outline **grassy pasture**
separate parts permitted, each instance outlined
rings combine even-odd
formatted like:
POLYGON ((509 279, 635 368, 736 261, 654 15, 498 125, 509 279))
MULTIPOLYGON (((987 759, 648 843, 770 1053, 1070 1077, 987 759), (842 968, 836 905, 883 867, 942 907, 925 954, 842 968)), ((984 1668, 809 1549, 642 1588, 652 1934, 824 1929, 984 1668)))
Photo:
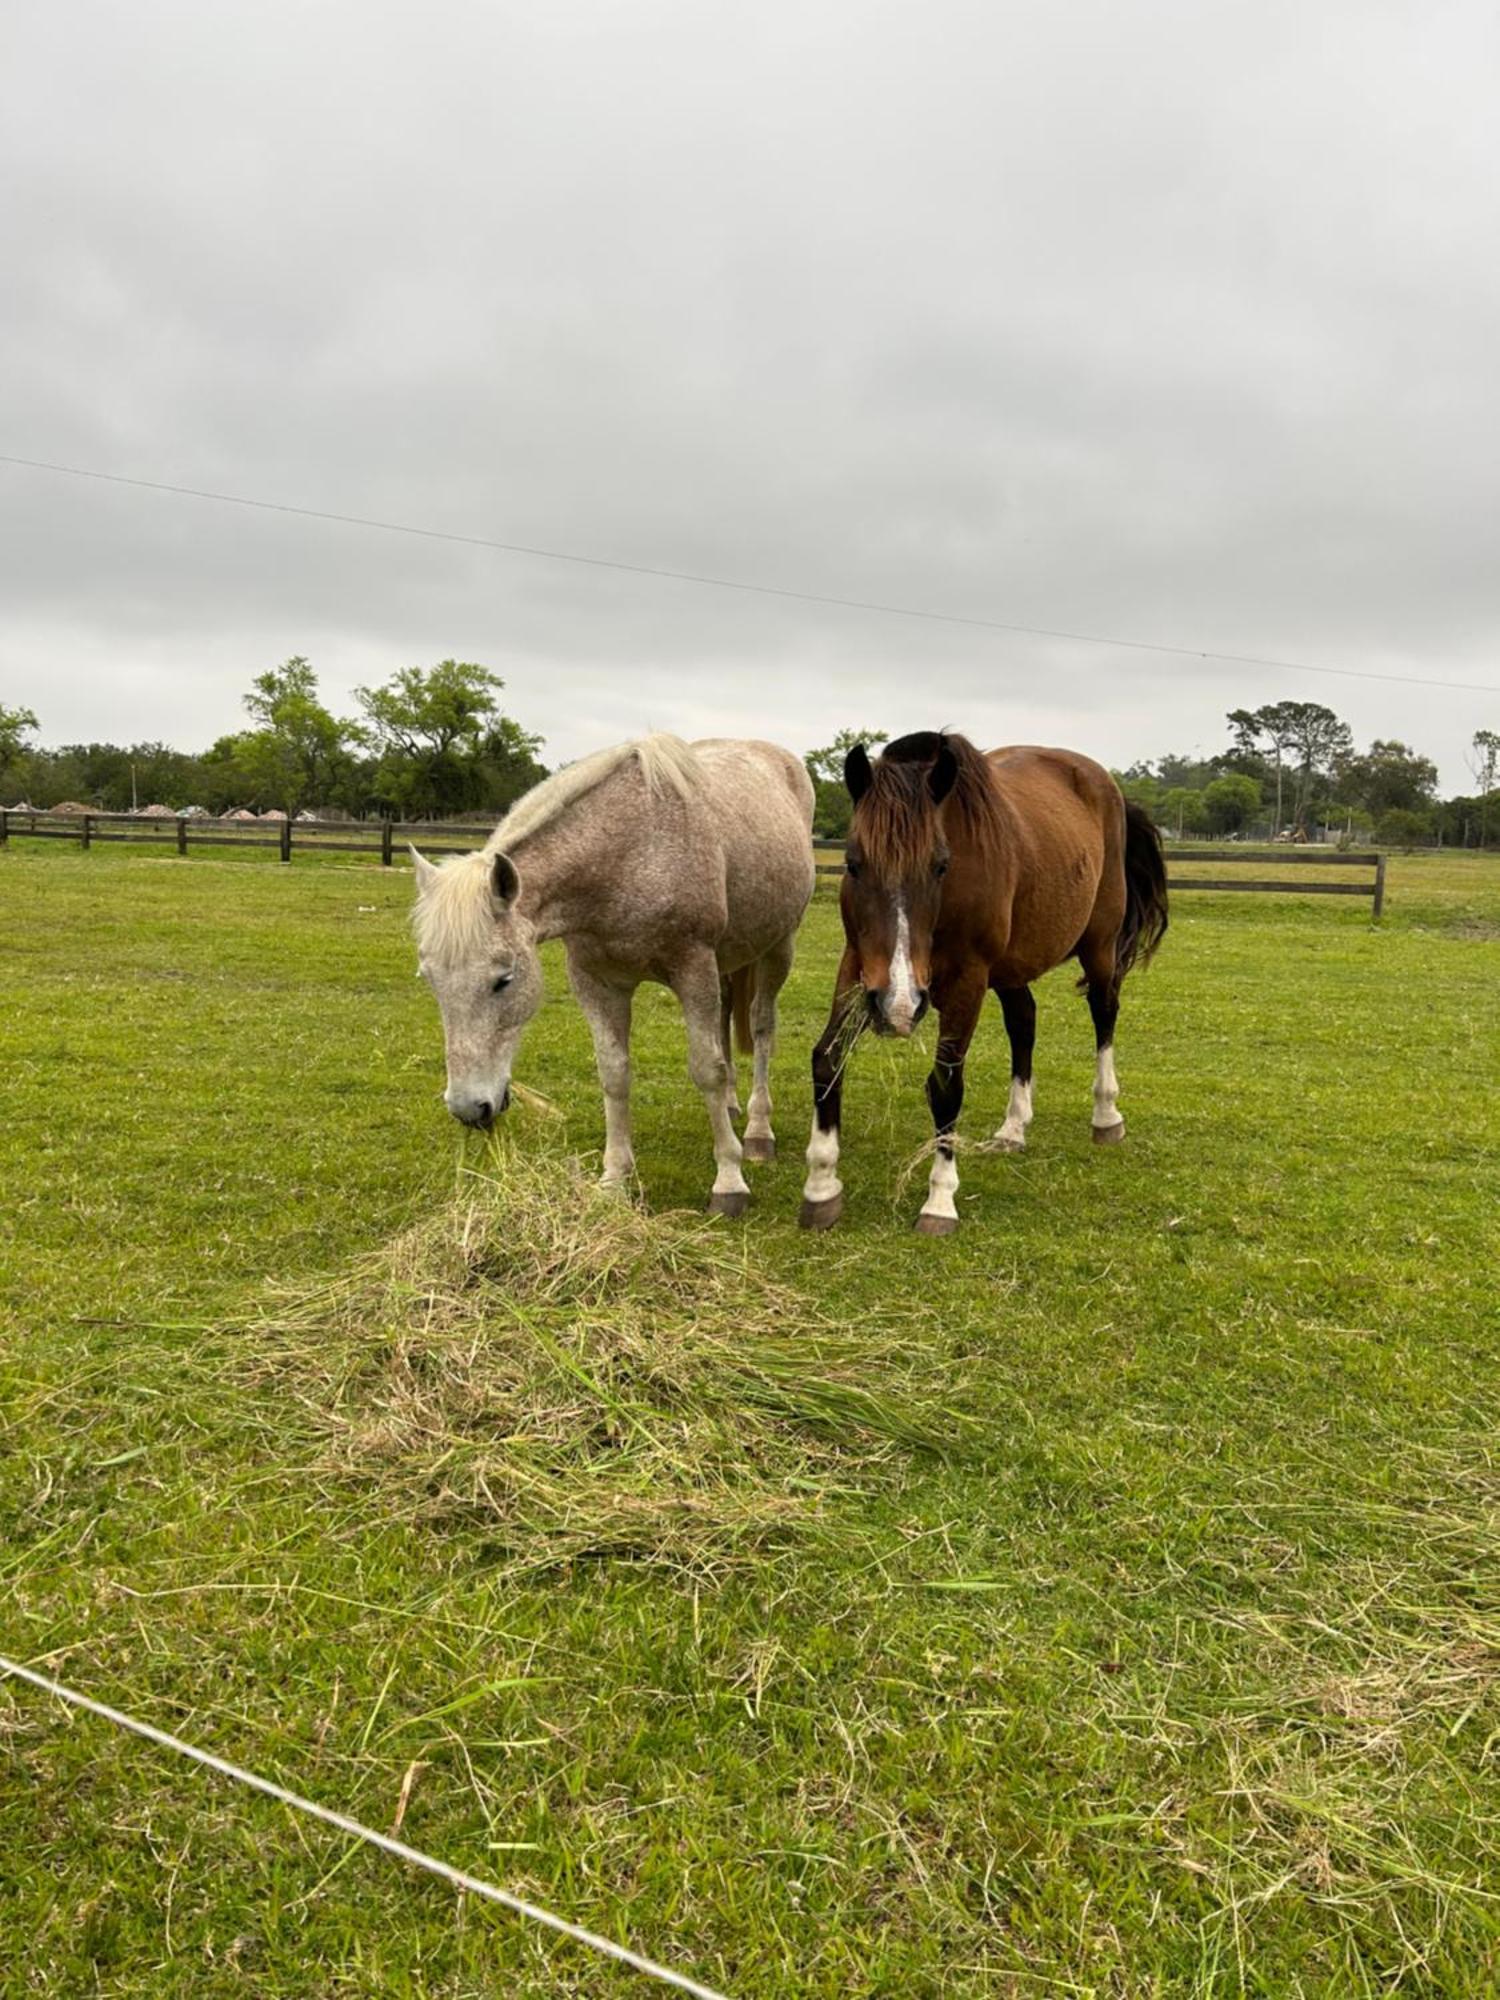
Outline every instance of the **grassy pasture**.
MULTIPOLYGON (((490 1200, 440 1106, 441 1036, 404 933, 405 872, 250 856, 174 858, 15 844, 0 860, 0 1648, 334 1805, 406 1838, 743 1996, 1476 1993, 1500 1986, 1500 1227, 1500 865, 1398 858, 1381 929, 1358 900, 1183 896, 1157 967, 1128 986, 1119 1037, 1127 1146, 1091 1148, 1087 1013, 1061 974, 1040 989, 1037 1113, 1027 1157, 964 1156, 960 1234, 934 1243, 909 1232, 922 1183, 901 1173, 927 1134, 921 1049, 861 1046, 846 1090, 847 1221, 827 1239, 796 1231, 807 1051, 825 1012, 838 916, 821 897, 799 947, 775 1078, 782 1152, 744 1225, 675 1218, 707 1193, 710 1159, 672 1002, 647 992, 636 1010, 637 1147, 654 1221, 608 1267, 525 1293, 495 1218, 482 1269, 496 1312, 514 1313, 503 1382, 473 1341, 449 1372, 420 1344, 399 1358, 421 1390, 421 1452, 367 1388, 361 1330, 455 1198, 490 1200), (517 1511, 471 1433, 450 1453, 455 1387, 526 1415, 528 1465, 553 1509, 517 1511), (692 1528, 599 1534, 583 1491, 662 1499, 644 1436, 681 1438, 692 1528), (596 1336, 627 1320, 641 1338, 609 1381, 590 1369, 596 1336), (539 1417, 585 1411, 589 1450, 539 1417), (657 1322, 682 1362, 652 1373, 657 1322)), ((0 1991, 7 1993, 634 1995, 644 1984, 15 1685, 0 1685, 0 1991)), ((585 1032, 556 965, 519 1074, 566 1114, 517 1111, 494 1160, 517 1232, 539 1228, 537 1155, 573 1215, 591 1213, 562 1162, 603 1136, 585 1032)), ((998 1013, 977 1038, 963 1125, 976 1138, 1000 1121, 1006 1074, 998 1013)))

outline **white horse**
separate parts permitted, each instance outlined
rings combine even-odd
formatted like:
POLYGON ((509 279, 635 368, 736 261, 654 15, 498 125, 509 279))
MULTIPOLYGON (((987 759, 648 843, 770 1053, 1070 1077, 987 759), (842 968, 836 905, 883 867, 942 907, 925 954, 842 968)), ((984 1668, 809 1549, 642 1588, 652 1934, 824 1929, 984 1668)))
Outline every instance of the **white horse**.
POLYGON ((768 1078, 778 994, 790 968, 794 937, 814 887, 811 784, 800 759, 759 741, 705 740, 690 746, 669 735, 653 735, 594 754, 548 778, 517 802, 481 851, 434 866, 412 848, 417 877, 415 924, 421 973, 436 994, 445 1030, 448 1109, 465 1124, 486 1129, 508 1103, 513 1060, 523 1030, 542 1002, 539 944, 562 938, 572 986, 590 1026, 605 1103, 604 1186, 620 1186, 632 1173, 629 1042, 633 993, 644 980, 665 984, 676 993, 686 1019, 689 1072, 708 1109, 717 1169, 709 1205, 715 1213, 740 1214, 750 1198, 740 1162, 775 1157, 768 1078), (754 1054, 754 1077, 743 1148, 731 1121, 738 1111, 730 1025, 754 1054))

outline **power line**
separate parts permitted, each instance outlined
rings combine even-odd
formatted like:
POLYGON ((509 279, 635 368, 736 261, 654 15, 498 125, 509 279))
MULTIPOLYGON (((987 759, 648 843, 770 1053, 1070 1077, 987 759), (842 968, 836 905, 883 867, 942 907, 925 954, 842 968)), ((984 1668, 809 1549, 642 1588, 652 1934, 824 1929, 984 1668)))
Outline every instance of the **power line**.
POLYGON ((726 2000, 723 1994, 509 1892, 486 1882, 338 1812, 317 1803, 14 1661, 0 1656, 0 1675, 14 1676, 75 1707, 102 1718, 153 1743, 169 1749, 435 1875, 462 1891, 467 1891, 547 1927, 656 1980, 702 2000, 726 2000))
POLYGON ((1319 665, 1299 661, 1041 627, 976 616, 809 591, 566 551, 191 487, 0 453, 1 464, 161 493, 527 557, 784 600, 1023 636, 1043 637, 1082 644, 1335 677, 1486 694, 1500 694, 1500 685, 1467 682, 1319 665))

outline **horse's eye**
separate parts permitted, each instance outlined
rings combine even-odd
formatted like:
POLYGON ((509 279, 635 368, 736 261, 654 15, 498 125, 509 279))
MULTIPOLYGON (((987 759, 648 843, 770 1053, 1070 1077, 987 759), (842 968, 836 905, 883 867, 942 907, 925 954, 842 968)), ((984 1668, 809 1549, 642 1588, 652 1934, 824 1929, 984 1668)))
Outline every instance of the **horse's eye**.
POLYGON ((857 878, 860 872, 860 862, 852 857, 846 857, 846 871, 850 877, 857 878))
POLYGON ((512 981, 513 974, 509 973, 504 973, 496 976, 492 983, 492 992, 498 993, 505 989, 512 981))
POLYGON ((933 871, 936 879, 942 879, 947 872, 949 864, 947 858, 940 858, 934 862, 933 871))

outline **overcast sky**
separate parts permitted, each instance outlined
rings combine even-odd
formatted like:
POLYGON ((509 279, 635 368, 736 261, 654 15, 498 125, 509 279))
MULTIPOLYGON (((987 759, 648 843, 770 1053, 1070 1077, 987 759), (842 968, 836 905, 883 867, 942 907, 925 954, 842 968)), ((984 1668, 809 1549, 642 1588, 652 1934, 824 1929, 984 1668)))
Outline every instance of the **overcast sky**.
POLYGON ((511 713, 545 735, 552 761, 648 727, 820 743, 841 725, 962 727, 981 742, 1063 741, 1118 765, 1166 749, 1219 748, 1225 708, 1293 696, 1335 706, 1361 740, 1396 734, 1438 758, 1448 788, 1468 788, 1462 751, 1477 726, 1500 727, 1500 15, 1491 1, 1009 4, 431 4, 61 0, 5 10, 0 49, 0 452, 561 550, 995 620, 1494 687, 1467 693, 1195 660, 772 600, 0 467, 0 700, 36 708, 45 740, 162 738, 195 748, 235 725, 251 675, 300 651, 340 711, 356 685, 451 654, 502 672, 511 713))

